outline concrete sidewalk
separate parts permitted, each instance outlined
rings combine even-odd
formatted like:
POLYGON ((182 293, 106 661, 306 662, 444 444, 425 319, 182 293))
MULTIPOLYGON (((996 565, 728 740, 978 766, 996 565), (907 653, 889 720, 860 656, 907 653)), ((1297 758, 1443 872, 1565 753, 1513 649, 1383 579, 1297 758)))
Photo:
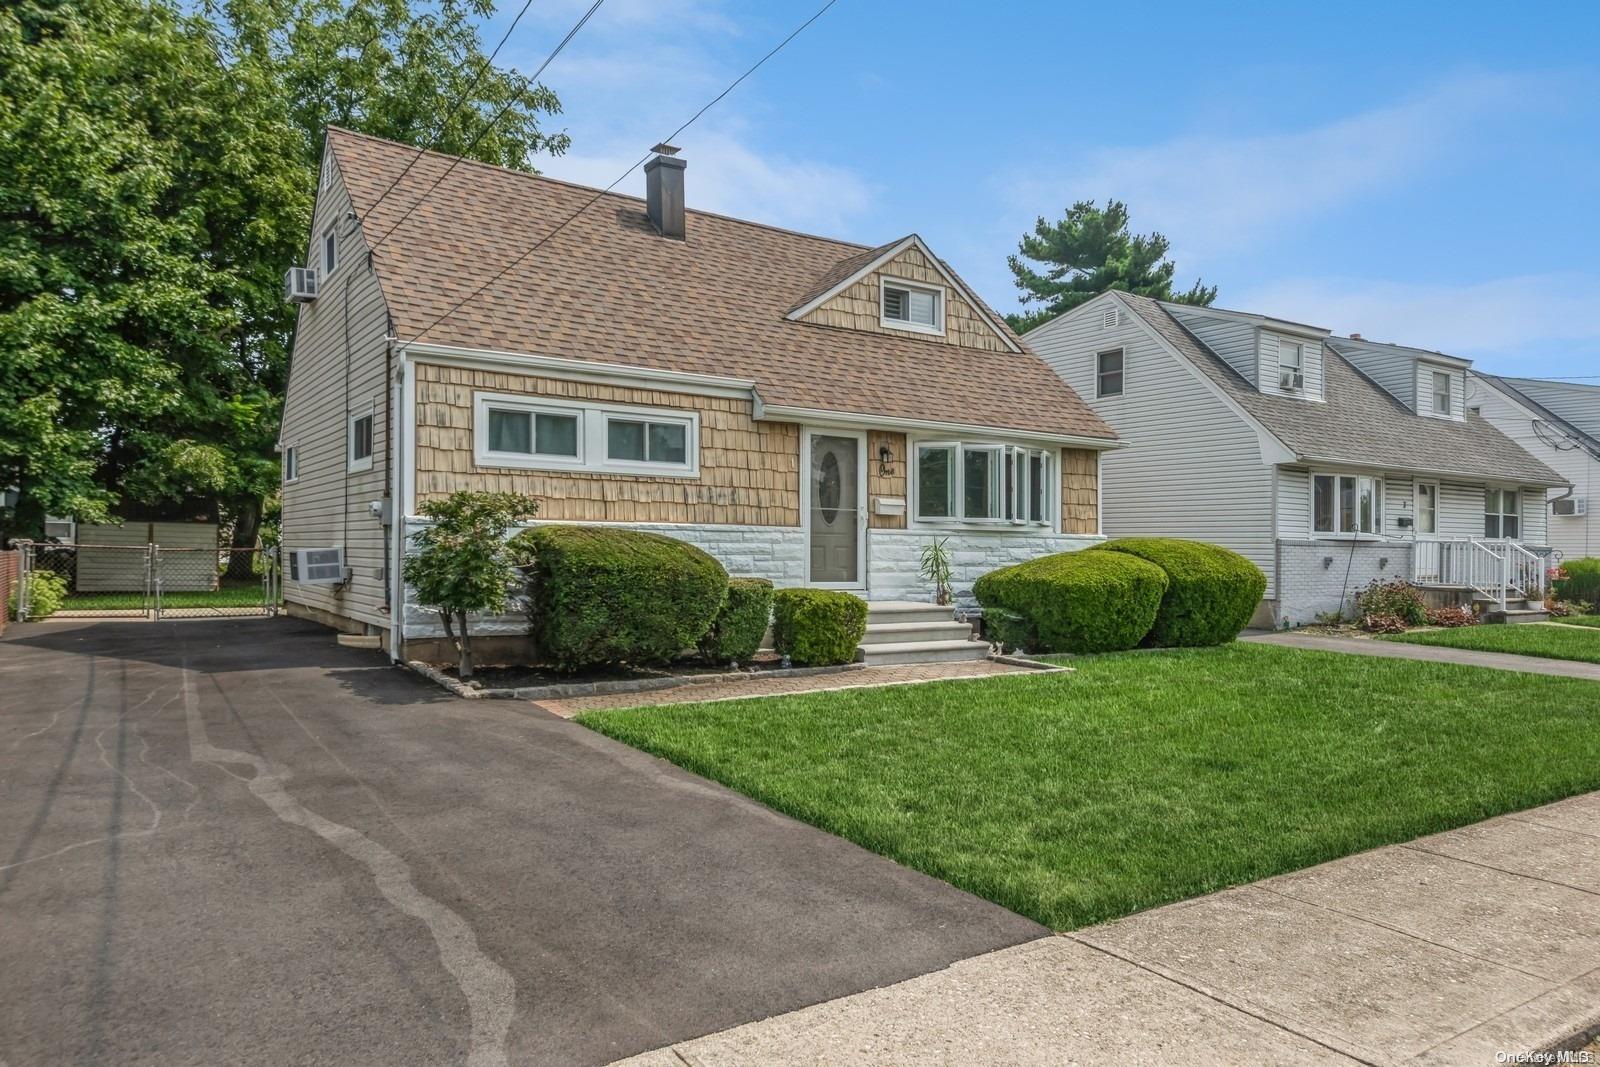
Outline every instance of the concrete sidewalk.
POLYGON ((624 1060, 631 1067, 724 1067, 737 1064, 1132 1063, 1494 1064, 1497 1054, 1547 1048, 1600 1023, 1600 798, 1597 793, 1371 852, 956 963, 940 971, 624 1060))
POLYGON ((1251 633, 1241 636, 1242 641, 1319 651, 1454 664, 1556 676, 1581 678, 1600 681, 1600 664, 1503 653, 1404 643, 1365 638, 1350 638, 1288 632, 1251 633))

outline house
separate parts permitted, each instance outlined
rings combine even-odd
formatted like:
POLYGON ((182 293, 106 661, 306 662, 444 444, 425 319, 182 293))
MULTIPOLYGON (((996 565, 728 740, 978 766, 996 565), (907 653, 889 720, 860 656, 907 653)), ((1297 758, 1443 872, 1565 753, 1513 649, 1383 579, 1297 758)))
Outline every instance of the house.
MULTIPOLYGON (((607 524, 663 533, 702 546, 736 575, 852 590, 873 601, 930 600, 933 591, 919 578, 919 554, 935 537, 948 539, 958 597, 970 603, 970 582, 990 568, 1099 541, 1099 459, 1116 435, 914 234, 872 248, 685 208, 685 161, 666 145, 647 165, 645 200, 449 157, 337 129, 329 130, 306 267, 292 270, 287 284, 300 307, 282 425, 284 596, 289 612, 381 636, 391 652, 439 648, 437 617, 410 602, 399 572, 422 503, 462 489, 516 491, 539 499, 539 520, 607 524)), ((526 620, 507 617, 479 631, 520 636, 526 620)))
POLYGON ((1350 607, 1354 593, 1375 579, 1405 578, 1435 589, 1439 602, 1487 601, 1495 611, 1518 610, 1523 599, 1542 600, 1545 578, 1546 492, 1567 480, 1466 407, 1468 362, 1431 352, 1332 336, 1329 330, 1263 315, 1168 303, 1112 291, 1028 333, 1026 340, 1126 440, 1127 448, 1103 456, 1102 525, 1108 536, 1167 535, 1207 540, 1235 549, 1261 567, 1269 580, 1256 624, 1293 627, 1350 607))
POLYGON ((1571 487, 1550 491, 1547 541, 1561 559, 1600 557, 1600 385, 1490 375, 1475 371, 1469 372, 1467 406, 1563 476, 1571 487))

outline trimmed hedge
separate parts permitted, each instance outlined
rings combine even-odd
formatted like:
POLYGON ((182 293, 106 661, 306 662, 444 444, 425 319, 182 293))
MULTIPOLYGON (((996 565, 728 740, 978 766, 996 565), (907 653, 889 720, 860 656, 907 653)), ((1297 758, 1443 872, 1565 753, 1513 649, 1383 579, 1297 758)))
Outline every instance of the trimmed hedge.
POLYGON ((542 659, 558 669, 571 670, 611 663, 651 664, 667 662, 686 649, 693 648, 710 627, 727 595, 729 580, 721 564, 698 547, 661 535, 607 527, 551 525, 522 530, 511 542, 528 576, 530 628, 542 659))
MULTIPOLYGON (((28 576, 29 619, 44 619, 62 608, 67 596, 67 581, 64 576, 44 571, 31 571, 28 576)), ((11 617, 15 617, 21 590, 20 584, 13 588, 6 610, 11 617)))
POLYGON ((864 600, 843 591, 803 588, 777 589, 773 597, 775 647, 779 653, 787 656, 797 666, 818 666, 850 663, 854 661, 865 631, 868 607, 864 600))
POLYGON ((1169 538, 1122 538, 1100 544, 1089 551, 1126 554, 1145 560, 1161 568, 1169 580, 1156 619, 1144 642, 1155 646, 1182 647, 1218 645, 1233 640, 1251 619, 1266 589, 1266 578, 1259 568, 1239 554, 1209 543, 1169 538))
POLYGON ((1080 551, 1049 555, 985 574, 972 587, 987 616, 992 609, 1021 616, 1032 630, 1021 630, 1008 619, 1004 628, 1008 635, 1033 633, 1037 642, 1026 651, 1090 653, 1135 648, 1152 627, 1168 581, 1160 568, 1130 554, 1080 551))
POLYGON ((758 650, 771 618, 773 599, 773 583, 765 578, 734 578, 729 581, 727 597, 713 624, 699 642, 699 648, 703 656, 712 663, 747 663, 758 650))
POLYGON ((1595 608, 1600 608, 1600 558, 1587 557, 1563 561, 1559 568, 1567 575, 1553 584, 1554 591, 1559 598, 1595 608))

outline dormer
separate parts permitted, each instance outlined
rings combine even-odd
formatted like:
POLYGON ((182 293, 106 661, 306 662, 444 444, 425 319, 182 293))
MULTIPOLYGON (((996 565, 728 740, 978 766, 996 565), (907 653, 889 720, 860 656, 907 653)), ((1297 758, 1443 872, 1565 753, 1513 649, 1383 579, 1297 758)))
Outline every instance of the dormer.
POLYGON ((1462 422, 1466 418, 1467 373, 1470 361, 1432 351, 1366 340, 1358 335, 1330 338, 1330 346, 1365 375, 1417 415, 1462 422))
POLYGON ((1163 305, 1178 321, 1263 394, 1317 402, 1324 400, 1324 362, 1323 341, 1330 331, 1300 323, 1241 312, 1177 304, 1163 305))
POLYGON ((990 352, 1020 352, 1019 348, 996 317, 916 234, 848 257, 835 265, 786 315, 792 321, 872 333, 895 334, 990 352))

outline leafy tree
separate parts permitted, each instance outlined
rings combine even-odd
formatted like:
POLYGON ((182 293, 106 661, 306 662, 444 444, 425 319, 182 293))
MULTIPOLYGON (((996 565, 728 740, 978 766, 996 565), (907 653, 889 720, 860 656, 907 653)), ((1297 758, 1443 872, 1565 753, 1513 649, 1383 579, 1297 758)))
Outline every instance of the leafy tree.
POLYGON ((421 514, 432 521, 413 537, 413 549, 403 562, 403 577, 414 589, 419 603, 438 612, 447 636, 458 654, 458 677, 465 682, 474 675, 468 615, 504 613, 517 572, 513 552, 506 542, 510 527, 537 515, 538 501, 517 494, 462 491, 422 504, 421 514))
POLYGON ((1217 287, 1205 287, 1198 279, 1187 292, 1175 293, 1172 286, 1176 266, 1166 258, 1170 241, 1157 231, 1147 235, 1130 234, 1126 203, 1112 199, 1101 209, 1092 201, 1077 201, 1060 221, 1052 223, 1039 216, 1032 233, 1022 237, 1018 253, 1007 258, 1023 303, 1044 305, 1036 310, 1007 315, 1008 323, 1020 334, 1029 331, 1103 292, 1116 289, 1162 300, 1209 306, 1217 295, 1217 287), (1032 268, 1025 260, 1045 265, 1042 271, 1032 268))
POLYGON ((37 528, 45 511, 95 520, 114 513, 136 518, 216 516, 233 525, 235 545, 254 545, 265 501, 277 491, 276 438, 295 311, 280 296, 281 273, 304 254, 325 126, 333 124, 529 170, 531 154, 566 150, 568 138, 540 127, 560 106, 552 91, 486 62, 474 27, 493 7, 485 0, 245 0, 194 5, 172 0, 18 0, 0 7, 0 488, 17 484, 23 497, 10 533, 37 528))

